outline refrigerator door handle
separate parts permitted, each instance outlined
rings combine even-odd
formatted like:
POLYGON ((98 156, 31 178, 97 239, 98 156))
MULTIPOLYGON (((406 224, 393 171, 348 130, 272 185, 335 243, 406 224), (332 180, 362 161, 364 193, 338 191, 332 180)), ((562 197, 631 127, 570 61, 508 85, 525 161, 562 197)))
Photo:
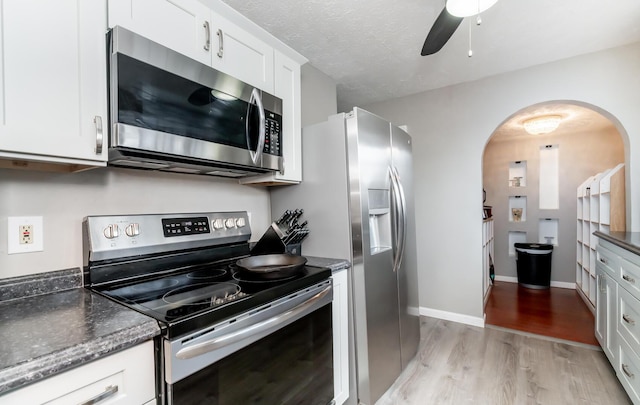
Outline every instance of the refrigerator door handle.
POLYGON ((406 216, 406 202, 404 192, 397 169, 393 165, 389 169, 391 181, 391 185, 395 198, 396 204, 400 204, 396 207, 397 216, 396 233, 397 245, 394 260, 393 271, 397 272, 401 265, 404 254, 406 238, 407 221, 406 216))

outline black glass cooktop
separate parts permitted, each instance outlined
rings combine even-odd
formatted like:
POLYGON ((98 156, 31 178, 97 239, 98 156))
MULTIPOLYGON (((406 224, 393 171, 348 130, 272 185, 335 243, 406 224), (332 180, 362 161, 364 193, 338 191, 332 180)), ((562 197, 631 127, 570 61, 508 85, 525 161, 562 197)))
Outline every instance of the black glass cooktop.
POLYGON ((273 280, 264 279, 239 271, 235 265, 235 261, 224 263, 214 263, 182 268, 174 273, 158 278, 129 284, 98 288, 93 290, 158 320, 164 335, 169 338, 179 336, 209 325, 215 322, 269 302, 327 279, 332 274, 329 268, 305 266, 297 275, 273 280))

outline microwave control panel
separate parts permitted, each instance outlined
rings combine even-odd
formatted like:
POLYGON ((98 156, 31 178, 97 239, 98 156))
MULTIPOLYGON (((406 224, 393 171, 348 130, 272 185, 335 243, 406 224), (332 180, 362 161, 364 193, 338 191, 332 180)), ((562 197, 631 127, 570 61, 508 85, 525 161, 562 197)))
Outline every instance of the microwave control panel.
POLYGON ((263 152, 264 153, 277 156, 282 156, 281 141, 281 135, 282 117, 279 115, 265 110, 266 115, 265 132, 265 140, 263 152))

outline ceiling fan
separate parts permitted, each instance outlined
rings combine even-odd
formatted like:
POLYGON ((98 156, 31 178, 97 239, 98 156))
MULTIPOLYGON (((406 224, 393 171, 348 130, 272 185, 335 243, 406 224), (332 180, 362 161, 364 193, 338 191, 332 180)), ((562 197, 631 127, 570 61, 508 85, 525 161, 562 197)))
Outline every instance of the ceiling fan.
POLYGON ((433 54, 439 51, 451 37, 465 17, 479 14, 494 5, 499 0, 446 0, 445 6, 435 21, 427 36, 422 48, 421 55, 424 56, 433 54))

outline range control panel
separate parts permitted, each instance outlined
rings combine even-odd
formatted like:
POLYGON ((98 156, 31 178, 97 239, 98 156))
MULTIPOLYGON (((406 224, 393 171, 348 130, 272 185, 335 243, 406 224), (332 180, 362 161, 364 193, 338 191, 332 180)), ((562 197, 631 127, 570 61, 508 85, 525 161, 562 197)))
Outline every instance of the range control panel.
POLYGON ((166 237, 181 236, 186 235, 210 233, 209 222, 208 217, 195 217, 191 218, 163 218, 162 223, 164 235, 166 237))
POLYGON ((90 255, 92 259, 99 260, 111 259, 137 255, 196 248, 248 241, 251 236, 248 213, 243 211, 230 212, 182 214, 160 214, 116 216, 89 216, 83 221, 84 235, 83 245, 84 253, 90 255))

